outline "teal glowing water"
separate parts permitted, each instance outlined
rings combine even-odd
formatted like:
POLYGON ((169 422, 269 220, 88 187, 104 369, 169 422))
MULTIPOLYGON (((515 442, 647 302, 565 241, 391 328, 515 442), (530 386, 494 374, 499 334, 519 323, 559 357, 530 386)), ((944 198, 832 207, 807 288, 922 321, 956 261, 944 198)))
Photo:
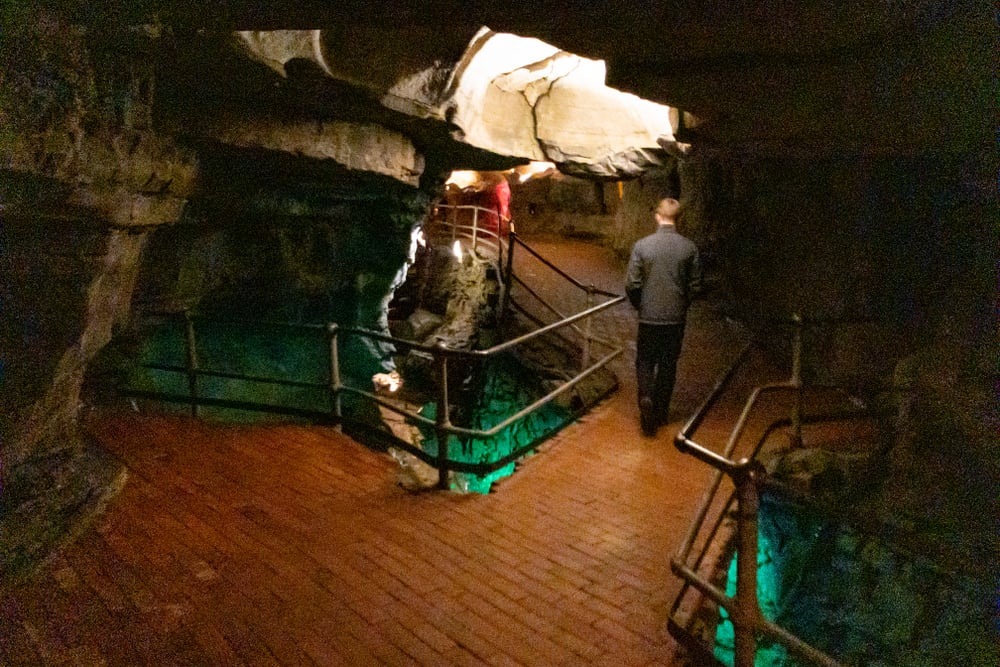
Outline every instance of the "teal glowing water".
MULTIPOLYGON (((203 322, 198 324, 197 345, 199 368, 300 382, 315 382, 325 386, 329 381, 329 344, 324 331, 281 328, 251 331, 237 324, 203 322)), ((451 416, 455 425, 487 430, 538 399, 546 391, 536 375, 524 368, 511 356, 491 362, 462 393, 462 407, 451 416)), ((449 458, 468 463, 491 463, 524 446, 538 442, 565 425, 572 416, 570 409, 550 403, 488 438, 449 438, 449 458)), ((326 412, 331 411, 329 392, 323 387, 298 387, 203 376, 198 382, 199 396, 326 412)), ((371 375, 386 370, 381 360, 385 351, 369 349, 353 336, 342 342, 340 358, 343 383, 371 391, 371 375)), ((143 341, 138 360, 183 367, 186 362, 183 323, 175 322, 154 328, 143 341)), ((188 396, 188 380, 186 374, 133 367, 127 385, 132 389, 188 396)), ((514 473, 514 462, 488 475, 455 473, 455 488, 486 494, 494 481, 514 473)), ((379 427, 379 412, 355 397, 346 394, 341 402, 346 416, 379 427)), ((261 413, 204 406, 199 413, 208 417, 249 423, 267 417, 261 413)), ((424 429, 421 447, 434 457, 438 446, 433 429, 424 429)), ((426 418, 435 419, 435 403, 431 402, 421 412, 426 418)))
MULTIPOLYGON (((994 667, 998 664, 996 633, 989 620, 995 595, 995 582, 943 571, 921 554, 908 554, 892 549, 876 537, 863 535, 845 524, 825 521, 807 511, 765 496, 762 500, 759 522, 758 561, 758 594, 763 614, 814 646, 846 664, 908 667, 912 665, 956 665, 994 667)), ((808 664, 792 658, 782 646, 760 641, 755 662, 756 667, 782 667, 808 664)), ((733 665, 733 625, 724 612, 716 633, 715 657, 727 665, 733 665)), ((736 568, 734 556, 727 579, 727 595, 736 595, 736 568)))
MULTIPOLYGON (((325 332, 305 330, 250 331, 234 323, 198 323, 197 354, 199 367, 219 372, 236 373, 288 381, 328 383, 329 353, 325 332)), ((250 382, 204 376, 198 380, 198 391, 200 396, 322 411, 329 411, 328 392, 322 388, 294 387, 262 382, 250 382)), ((186 361, 183 324, 172 323, 153 329, 143 342, 139 361, 184 366, 186 361)), ((183 373, 134 368, 129 383, 131 389, 188 395, 188 379, 183 373)), ((204 415, 239 421, 252 421, 261 417, 249 412, 203 407, 204 415)))
MULTIPOLYGON (((544 392, 536 377, 510 357, 500 357, 485 370, 485 377, 474 406, 461 426, 483 430, 488 430, 541 397, 544 392)), ((572 415, 569 410, 554 403, 550 403, 505 428, 490 438, 450 438, 448 445, 449 458, 468 463, 488 463, 498 460, 520 448, 540 441, 565 425, 572 415)), ((495 480, 513 474, 515 465, 511 463, 487 475, 455 473, 455 485, 462 490, 487 494, 495 480)), ((437 439, 432 429, 423 429, 422 449, 435 456, 438 450, 437 439)), ((435 407, 431 403, 421 412, 430 419, 434 419, 435 407)))

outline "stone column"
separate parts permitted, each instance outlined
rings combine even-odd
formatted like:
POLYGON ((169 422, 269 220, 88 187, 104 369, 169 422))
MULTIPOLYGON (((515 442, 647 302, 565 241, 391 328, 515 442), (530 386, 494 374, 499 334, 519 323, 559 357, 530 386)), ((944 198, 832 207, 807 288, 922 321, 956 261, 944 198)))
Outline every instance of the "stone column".
POLYGON ((89 446, 79 427, 80 394, 88 364, 127 319, 144 240, 152 228, 178 220, 196 175, 193 155, 152 130, 153 65, 149 50, 156 31, 133 29, 99 38, 51 13, 25 9, 0 16, 3 39, 0 50, 0 166, 0 518, 0 585, 28 572, 53 547, 76 530, 125 479, 120 466, 89 446))

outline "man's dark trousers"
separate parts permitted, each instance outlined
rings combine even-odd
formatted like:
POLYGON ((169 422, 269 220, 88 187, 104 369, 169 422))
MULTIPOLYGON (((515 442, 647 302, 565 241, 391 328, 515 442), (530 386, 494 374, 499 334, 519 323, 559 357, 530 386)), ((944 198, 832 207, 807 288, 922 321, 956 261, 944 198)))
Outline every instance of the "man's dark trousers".
POLYGON ((668 423, 671 397, 675 382, 677 364, 680 354, 685 324, 657 324, 639 323, 637 335, 637 349, 636 364, 639 404, 647 396, 652 402, 651 415, 653 427, 668 423))

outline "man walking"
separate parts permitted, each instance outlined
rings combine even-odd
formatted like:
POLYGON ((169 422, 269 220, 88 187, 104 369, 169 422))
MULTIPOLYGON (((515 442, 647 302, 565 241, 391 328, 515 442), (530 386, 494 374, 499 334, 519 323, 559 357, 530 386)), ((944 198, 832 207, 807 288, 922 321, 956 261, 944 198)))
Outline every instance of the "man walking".
POLYGON ((698 250, 694 243, 677 232, 675 223, 682 206, 677 199, 665 198, 659 202, 654 214, 658 227, 656 232, 637 241, 631 252, 626 274, 626 294, 638 313, 636 369, 641 429, 646 436, 655 435, 657 428, 667 423, 670 403, 683 336, 687 309, 691 299, 700 291, 702 275, 698 250))

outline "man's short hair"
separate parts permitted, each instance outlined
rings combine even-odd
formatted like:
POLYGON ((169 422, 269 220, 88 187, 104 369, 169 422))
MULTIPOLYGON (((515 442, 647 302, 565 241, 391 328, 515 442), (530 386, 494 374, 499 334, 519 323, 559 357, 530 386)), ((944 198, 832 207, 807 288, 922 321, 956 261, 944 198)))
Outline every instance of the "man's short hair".
POLYGON ((664 198, 659 203, 655 211, 656 215, 664 218, 673 219, 677 217, 681 209, 681 204, 677 199, 671 198, 664 198))

